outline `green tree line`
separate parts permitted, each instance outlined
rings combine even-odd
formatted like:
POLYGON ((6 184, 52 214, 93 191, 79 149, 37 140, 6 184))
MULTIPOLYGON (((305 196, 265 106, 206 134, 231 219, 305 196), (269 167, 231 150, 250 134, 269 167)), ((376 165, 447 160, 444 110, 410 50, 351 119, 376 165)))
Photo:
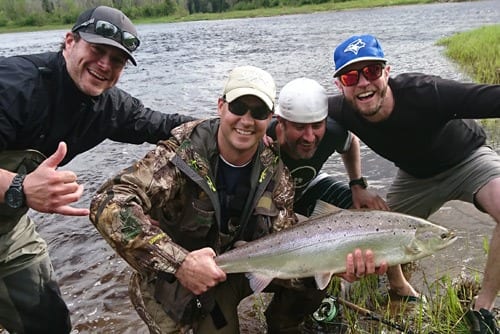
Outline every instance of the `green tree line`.
POLYGON ((74 22, 79 14, 85 9, 100 5, 105 5, 120 9, 132 19, 141 18, 161 17, 175 14, 216 13, 232 10, 243 10, 281 6, 299 6, 307 4, 318 4, 332 1, 339 2, 350 1, 348 0, 0 0, 0 27, 19 26, 39 26, 57 24, 70 24, 74 22))

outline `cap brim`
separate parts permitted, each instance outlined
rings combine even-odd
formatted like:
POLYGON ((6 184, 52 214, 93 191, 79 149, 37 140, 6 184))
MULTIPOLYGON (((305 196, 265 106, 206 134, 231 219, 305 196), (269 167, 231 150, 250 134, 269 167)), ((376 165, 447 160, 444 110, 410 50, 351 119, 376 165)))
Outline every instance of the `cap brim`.
POLYGON ((252 88, 236 88, 225 94, 227 102, 231 102, 242 96, 247 95, 251 95, 255 96, 261 100, 266 104, 270 111, 273 111, 274 105, 273 101, 271 100, 269 96, 259 90, 252 88))
POLYGON ((124 46, 117 42, 111 39, 105 37, 90 33, 83 32, 79 32, 79 34, 86 42, 96 44, 100 44, 113 46, 125 52, 130 60, 133 64, 133 65, 137 66, 137 63, 131 52, 124 47, 124 46))
POLYGON ((364 61, 377 61, 386 63, 387 61, 387 59, 379 57, 360 57, 358 58, 352 59, 352 60, 346 63, 341 67, 335 70, 334 74, 332 75, 335 77, 337 77, 342 70, 348 66, 352 64, 364 61))

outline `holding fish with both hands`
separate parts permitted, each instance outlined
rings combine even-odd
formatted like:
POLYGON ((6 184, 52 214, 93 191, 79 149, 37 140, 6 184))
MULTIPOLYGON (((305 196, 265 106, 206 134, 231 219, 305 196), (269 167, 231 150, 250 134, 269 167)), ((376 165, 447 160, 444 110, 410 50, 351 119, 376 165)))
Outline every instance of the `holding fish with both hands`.
POLYGON ((259 239, 220 255, 214 260, 225 273, 247 272, 253 291, 260 292, 275 278, 288 279, 314 276, 318 289, 325 289, 333 274, 345 273, 349 276, 352 271, 348 258, 347 265, 345 260, 353 250, 361 248, 370 250, 366 259, 366 266, 379 266, 385 270, 387 265, 403 264, 422 258, 448 246, 456 240, 455 234, 445 228, 416 217, 387 211, 365 210, 343 210, 338 212, 327 214, 314 218, 283 231, 259 239))

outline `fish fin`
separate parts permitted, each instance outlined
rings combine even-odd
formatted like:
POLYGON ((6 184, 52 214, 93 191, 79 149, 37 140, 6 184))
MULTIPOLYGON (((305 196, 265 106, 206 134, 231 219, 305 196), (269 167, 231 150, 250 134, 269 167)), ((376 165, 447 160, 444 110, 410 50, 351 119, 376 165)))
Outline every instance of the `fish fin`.
POLYGON ((325 202, 321 200, 317 200, 315 206, 314 210, 310 217, 312 218, 315 217, 327 214, 329 214, 337 212, 344 210, 340 208, 329 203, 325 202))
POLYGON ((298 217, 298 222, 300 223, 305 221, 309 219, 309 217, 301 215, 301 214, 296 213, 297 219, 298 217))
POLYGON ((414 255, 418 254, 422 252, 422 250, 419 244, 414 240, 412 240, 412 241, 408 246, 407 244, 406 249, 407 253, 413 254, 414 255))
POLYGON ((326 288, 328 285, 331 279, 332 273, 328 272, 324 273, 318 273, 314 276, 318 289, 322 290, 326 288))
POLYGON ((246 273, 245 276, 249 279, 249 283, 251 288, 254 292, 255 293, 259 293, 263 291, 270 283, 273 279, 274 278, 270 277, 260 274, 254 273, 246 273))

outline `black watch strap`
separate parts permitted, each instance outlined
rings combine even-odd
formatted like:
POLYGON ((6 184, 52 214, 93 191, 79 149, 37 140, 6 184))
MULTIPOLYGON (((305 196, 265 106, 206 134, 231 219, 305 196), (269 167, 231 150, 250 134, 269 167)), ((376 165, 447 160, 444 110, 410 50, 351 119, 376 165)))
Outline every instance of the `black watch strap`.
POLYGON ((9 188, 12 187, 18 188, 22 188, 24 180, 26 176, 26 174, 16 174, 13 179, 11 184, 9 188))
POLYGON ((358 185, 364 188, 365 190, 368 186, 368 183, 366 178, 364 177, 362 177, 358 179, 354 179, 349 182, 349 187, 351 187, 355 185, 358 185))

